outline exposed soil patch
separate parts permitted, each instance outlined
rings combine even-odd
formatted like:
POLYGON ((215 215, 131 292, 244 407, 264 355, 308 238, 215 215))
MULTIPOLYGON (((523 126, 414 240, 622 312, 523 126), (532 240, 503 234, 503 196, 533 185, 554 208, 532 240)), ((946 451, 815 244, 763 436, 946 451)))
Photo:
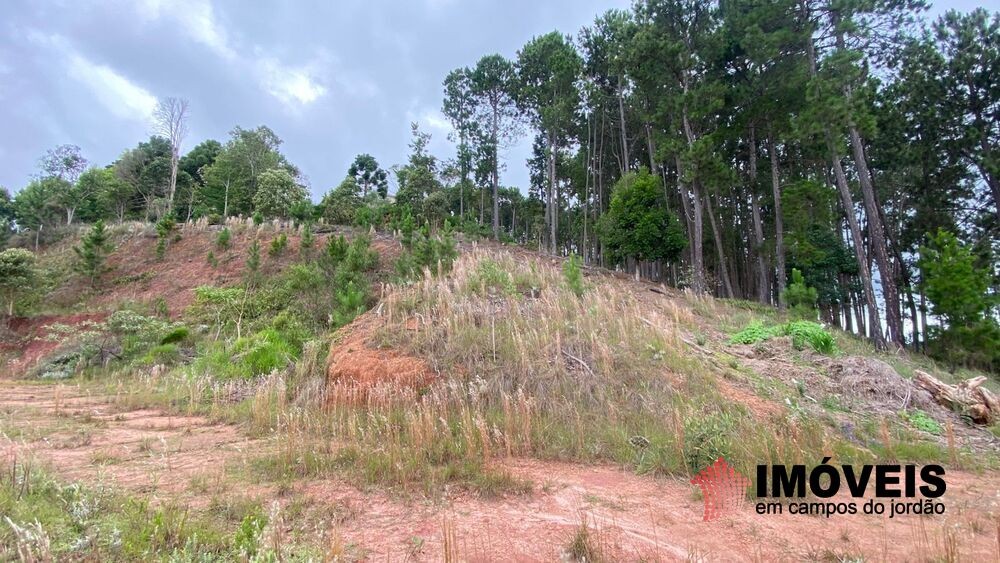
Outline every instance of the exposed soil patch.
MULTIPOLYGON (((496 462, 517 476, 534 482, 534 493, 491 501, 454 490, 433 501, 406 500, 376 492, 365 492, 337 479, 295 481, 281 497, 270 487, 238 484, 241 495, 250 492, 265 501, 283 503, 294 494, 329 512, 329 536, 353 547, 348 552, 372 560, 442 561, 447 548, 458 561, 558 561, 582 525, 589 526, 592 545, 609 560, 837 560, 848 556, 887 561, 940 558, 947 545, 955 545, 962 560, 994 560, 999 556, 997 531, 1000 515, 1000 474, 975 475, 948 471, 947 514, 935 518, 842 516, 829 519, 809 516, 758 516, 750 508, 716 521, 702 522, 703 505, 685 479, 652 479, 609 468, 527 460, 496 462)), ((157 410, 119 411, 104 397, 88 395, 84 389, 67 385, 16 385, 5 381, 0 396, 0 411, 6 436, 0 439, 3 455, 49 463, 60 476, 90 483, 116 484, 137 493, 199 507, 207 502, 203 491, 192 485, 200 476, 213 475, 226 480, 220 468, 270 448, 270 441, 246 439, 236 427, 214 424, 201 417, 172 416, 157 410)))
POLYGON ((416 389, 424 387, 434 380, 436 376, 427 363, 422 359, 406 355, 392 349, 375 348, 372 343, 372 338, 379 321, 374 311, 369 311, 341 330, 331 346, 327 364, 328 381, 337 384, 346 384, 363 390, 378 385, 395 386, 416 389))
POLYGON ((0 357, 6 359, 0 367, 0 377, 15 377, 22 376, 37 365, 41 360, 59 348, 64 334, 59 334, 53 329, 57 326, 68 327, 74 330, 82 330, 82 326, 103 321, 108 316, 104 313, 88 313, 69 315, 50 315, 27 318, 23 317, 11 319, 0 343, 0 357))

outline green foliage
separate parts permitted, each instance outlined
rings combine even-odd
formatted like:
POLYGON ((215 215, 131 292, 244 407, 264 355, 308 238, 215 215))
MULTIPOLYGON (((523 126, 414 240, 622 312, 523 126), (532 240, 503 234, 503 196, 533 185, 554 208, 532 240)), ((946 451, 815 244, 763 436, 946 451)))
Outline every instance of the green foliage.
POLYGON ((298 352, 285 336, 275 329, 266 329, 236 341, 231 359, 235 367, 235 371, 245 378, 254 377, 267 374, 275 370, 283 369, 297 358, 298 352))
POLYGON ((167 214, 158 221, 155 226, 158 237, 158 243, 156 249, 156 255, 159 260, 163 259, 165 255, 169 241, 176 227, 176 221, 172 214, 167 214))
POLYGON ((287 248, 288 244, 288 239, 285 233, 281 233, 270 242, 269 256, 273 257, 281 256, 287 248))
POLYGON ((260 246, 258 240, 254 240, 250 246, 248 252, 248 257, 246 263, 247 273, 248 277, 252 279, 256 277, 260 269, 260 246))
POLYGON ((190 333, 187 327, 180 326, 168 331, 160 340, 160 344, 162 345, 179 343, 188 339, 190 333))
POLYGON ((573 254, 565 261, 562 268, 567 287, 578 297, 581 297, 585 291, 585 286, 583 278, 582 265, 582 261, 579 256, 573 254))
POLYGON ((416 225, 413 216, 407 209, 400 220, 399 229, 401 236, 401 242, 404 248, 411 249, 413 245, 414 235, 416 232, 416 225))
POLYGON ((491 294, 508 295, 514 294, 516 290, 514 282, 510 274, 496 261, 489 259, 482 259, 477 265, 476 269, 469 277, 467 282, 468 288, 471 292, 483 295, 491 294))
POLYGON ((443 274, 449 272, 457 256, 457 251, 453 237, 449 228, 443 229, 438 235, 430 235, 429 230, 426 226, 413 236, 409 250, 405 250, 396 263, 397 274, 404 279, 411 279, 420 275, 425 268, 435 275, 443 274))
POLYGON ((145 354, 141 360, 144 363, 152 365, 160 364, 165 365, 172 365, 178 363, 181 359, 181 354, 180 349, 176 343, 167 343, 154 346, 145 354))
POLYGON ((0 290, 7 304, 7 315, 13 314, 16 299, 30 295, 35 290, 38 273, 35 265, 36 259, 34 253, 25 249, 11 248, 0 251, 0 290))
POLYGON ((324 196, 319 205, 322 210, 323 219, 330 224, 349 225, 354 222, 356 212, 361 205, 361 190, 355 178, 348 176, 339 185, 324 196))
POLYGON ((264 215, 259 211, 255 211, 252 216, 252 221, 255 226, 260 226, 264 221, 264 215))
POLYGON ((302 234, 300 238, 299 252, 301 257, 308 260, 312 254, 313 248, 315 244, 315 239, 311 222, 306 222, 302 229, 302 234))
POLYGON ((254 561, 257 554, 260 542, 259 540, 267 523, 267 518, 258 512, 245 515, 234 535, 233 548, 242 560, 250 561, 254 561))
POLYGON ((793 267, 792 271, 791 282, 787 287, 784 293, 783 298, 785 302, 797 316, 804 318, 815 318, 816 314, 816 305, 818 298, 818 293, 815 288, 807 286, 801 272, 797 269, 793 267))
POLYGON ((76 267, 77 271, 88 278, 92 286, 96 286, 98 278, 106 269, 105 264, 106 256, 113 248, 103 221, 98 220, 81 240, 81 246, 73 247, 78 259, 76 267))
POLYGON ((829 355, 836 352, 836 345, 832 335, 820 324, 810 321, 800 320, 769 327, 758 321, 753 322, 730 338, 730 343, 750 345, 765 341, 778 336, 791 336, 793 347, 798 350, 804 349, 807 345, 819 353, 829 355))
POLYGON ((727 457, 731 459, 732 435, 735 425, 735 419, 723 412, 717 412, 709 414, 699 413, 686 419, 684 426, 684 456, 688 469, 692 471, 699 471, 710 465, 720 457, 727 457))
POLYGON ((755 344, 773 338, 776 334, 774 327, 769 328, 765 326, 763 322, 759 321, 754 321, 746 327, 735 334, 730 339, 730 343, 748 345, 755 344))
POLYGON ((343 326, 349 323, 360 314, 364 312, 367 307, 368 294, 363 288, 357 286, 352 279, 344 285, 337 288, 335 295, 335 301, 336 305, 332 314, 332 327, 338 327, 343 326))
POLYGON ((667 208, 659 178, 642 169, 639 173, 630 173, 617 182, 613 190, 610 208, 600 221, 599 232, 611 255, 620 262, 629 257, 644 261, 663 260, 667 262, 675 262, 687 244, 686 236, 676 217, 667 208))
POLYGON ((942 425, 923 411, 918 409, 918 410, 900 412, 900 415, 903 419, 916 429, 936 435, 940 435, 943 430, 942 425))
MULTIPOLYGON (((117 310, 107 320, 105 324, 110 333, 116 337, 120 343, 122 348, 121 356, 126 359, 148 351, 157 346, 167 346, 159 351, 169 355, 179 342, 186 339, 188 329, 158 317, 145 315, 129 310, 117 310)), ((153 363, 157 359, 147 354, 146 360, 153 363)))
POLYGON ((331 236, 328 238, 324 253, 321 261, 328 270, 332 272, 337 268, 347 255, 349 245, 346 239, 342 234, 338 236, 331 236))
POLYGON ((219 233, 216 239, 216 244, 217 248, 221 250, 225 250, 229 248, 231 241, 231 233, 228 227, 224 227, 219 233))
POLYGON ((803 350, 807 345, 817 352, 823 354, 833 354, 836 350, 836 345, 832 335, 819 324, 811 321, 795 321, 782 326, 782 334, 791 336, 794 349, 803 350))
POLYGON ((940 229, 935 235, 928 235, 928 245, 921 247, 919 264, 922 274, 921 284, 931 304, 931 313, 943 320, 943 326, 931 328, 928 350, 934 356, 951 364, 982 368, 996 372, 1000 370, 1000 328, 991 313, 997 297, 990 294, 991 278, 988 269, 977 267, 975 258, 969 248, 962 245, 954 235, 940 229))
POLYGON ((253 197, 253 202, 255 210, 255 223, 257 212, 265 218, 289 218, 293 207, 297 204, 308 199, 305 188, 298 184, 293 176, 283 168, 264 170, 259 176, 257 183, 257 190, 253 197))
POLYGON ((206 260, 209 265, 214 268, 218 267, 219 262, 215 255, 214 251, 209 251, 208 256, 207 254, 206 260))

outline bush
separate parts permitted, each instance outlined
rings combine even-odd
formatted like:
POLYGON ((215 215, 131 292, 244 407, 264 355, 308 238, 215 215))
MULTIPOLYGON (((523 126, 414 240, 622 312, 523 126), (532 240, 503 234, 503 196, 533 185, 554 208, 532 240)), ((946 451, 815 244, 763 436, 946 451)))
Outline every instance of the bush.
POLYGON ((767 327, 760 321, 755 321, 729 338, 731 344, 755 344, 779 336, 790 336, 794 349, 801 350, 808 345, 817 352, 823 354, 833 354, 836 350, 835 340, 830 333, 819 324, 811 321, 796 321, 777 326, 767 327))
POLYGON ((298 354, 293 345, 288 342, 276 329, 266 329, 247 337, 239 339, 235 344, 232 360, 239 374, 246 378, 259 376, 284 368, 296 359, 298 354))
POLYGON ((568 288, 578 297, 582 297, 585 290, 582 271, 582 263, 580 257, 574 254, 569 257, 564 263, 562 268, 564 277, 568 288))
POLYGON ((78 258, 77 271, 88 278, 92 286, 96 286, 98 278, 106 271, 105 261, 107 255, 113 248, 103 221, 98 220, 81 240, 81 245, 73 249, 78 258))
POLYGON ((793 268, 792 271, 791 282, 786 289, 782 297, 785 302, 796 316, 803 318, 811 319, 816 317, 816 305, 818 298, 818 293, 815 288, 807 286, 800 270, 793 268))
POLYGON ((281 233, 271 241, 269 253, 271 257, 275 257, 279 256, 284 252, 288 245, 288 239, 285 233, 281 233))
POLYGON ((209 251, 209 252, 206 258, 207 263, 213 268, 218 267, 218 260, 215 255, 213 251, 209 251))
POLYGON ((162 345, 178 343, 186 340, 189 336, 189 329, 186 327, 180 326, 182 327, 177 327, 169 331, 166 335, 161 338, 160 343, 162 345))
POLYGON ((903 419, 916 429, 936 435, 940 435, 943 430, 941 424, 931 417, 925 412, 921 410, 900 412, 900 415, 903 419))
POLYGON ((231 240, 231 233, 228 227, 224 227, 219 233, 216 240, 216 246, 220 249, 224 250, 229 248, 231 240))
POLYGON ((409 249, 401 255, 396 264, 396 270, 399 276, 404 279, 411 279, 420 275, 425 268, 435 275, 443 274, 449 272, 457 256, 457 252, 450 228, 445 228, 438 236, 432 236, 428 233, 429 229, 426 226, 413 236, 409 249))
POLYGON ((754 321, 746 327, 732 336, 729 343, 738 344, 750 345, 767 340, 775 336, 774 327, 770 328, 766 327, 761 321, 754 321))
POLYGON ((995 318, 993 308, 999 298, 989 291, 992 284, 990 267, 978 267, 976 257, 969 246, 961 244, 955 236, 947 231, 939 230, 935 235, 928 235, 928 244, 920 248, 921 285, 931 303, 931 313, 942 320, 942 324, 929 330, 928 352, 933 356, 946 362, 954 368, 961 365, 1000 372, 1000 329, 995 318))
POLYGON ((142 359, 143 363, 154 365, 158 364, 167 365, 177 364, 181 359, 181 355, 179 347, 173 343, 168 343, 155 346, 148 351, 142 359))
POLYGON ((510 274, 504 270, 502 266, 494 260, 488 259, 483 259, 477 265, 475 272, 470 275, 467 282, 469 291, 478 294, 483 295, 491 293, 503 295, 509 295, 515 293, 515 285, 510 274))
POLYGON ((315 243, 315 240, 311 223, 308 222, 303 225, 302 234, 300 240, 299 250, 300 254, 303 258, 308 259, 310 256, 315 243))
POLYGON ((171 238, 171 235, 174 231, 176 227, 176 221, 172 214, 167 214, 158 221, 155 226, 158 237, 158 243, 156 249, 156 254, 157 258, 162 260, 164 258, 168 242, 171 238))
POLYGON ((828 355, 834 353, 836 349, 834 338, 820 324, 809 321, 795 321, 782 326, 782 332, 787 335, 791 336, 793 347, 798 350, 804 349, 807 344, 819 353, 828 355))

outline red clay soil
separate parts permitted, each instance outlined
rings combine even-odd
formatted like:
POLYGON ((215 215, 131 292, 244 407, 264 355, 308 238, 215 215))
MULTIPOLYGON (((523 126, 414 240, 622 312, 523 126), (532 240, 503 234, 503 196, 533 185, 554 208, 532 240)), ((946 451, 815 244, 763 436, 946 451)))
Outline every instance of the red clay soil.
MULTIPOLYGON (((220 249, 216 242, 220 228, 185 227, 180 230, 181 239, 170 243, 163 261, 156 257, 157 238, 153 232, 141 231, 123 242, 108 258, 109 272, 104 277, 106 291, 95 300, 95 304, 114 305, 127 301, 150 303, 163 298, 172 316, 179 316, 194 300, 193 289, 205 285, 225 286, 239 282, 244 275, 250 246, 255 238, 259 241, 263 273, 276 273, 298 259, 300 247, 300 236, 292 231, 285 231, 289 245, 282 255, 273 258, 268 252, 271 242, 280 233, 266 229, 258 231, 255 227, 231 228, 231 238, 228 248, 220 249), (208 263, 208 255, 211 251, 219 264, 214 267, 208 263)), ((375 237, 371 247, 379 253, 381 265, 390 265, 400 251, 399 243, 386 237, 375 237)), ((329 236, 340 236, 336 233, 315 235, 314 252, 321 252, 329 236)), ((345 233, 350 238, 353 234, 345 233)))
POLYGON ((5 358, 0 367, 0 377, 21 377, 41 360, 56 350, 61 342, 51 334, 50 326, 58 324, 74 327, 88 322, 99 323, 107 317, 106 313, 87 313, 70 315, 49 315, 34 317, 19 317, 11 319, 7 326, 7 331, 0 340, 0 358, 5 358))
MULTIPOLYGON (((162 298, 171 314, 177 316, 194 301, 193 289, 205 285, 225 286, 238 282, 245 272, 245 265, 256 230, 251 228, 241 232, 233 228, 228 249, 219 249, 216 243, 219 230, 180 230, 181 240, 170 242, 163 260, 156 257, 157 238, 154 233, 139 233, 123 242, 108 259, 109 272, 104 277, 104 287, 108 289, 95 300, 97 305, 114 305, 128 301, 151 303, 162 298), (214 267, 208 263, 209 251, 215 255, 219 265, 214 267)), ((278 233, 263 231, 258 236, 261 249, 262 267, 266 270, 276 269, 296 256, 298 251, 298 235, 289 235, 288 249, 282 257, 274 258, 267 255, 270 242, 278 233)))
MULTIPOLYGON (((153 409, 126 411, 110 406, 108 397, 92 396, 76 386, 0 383, 0 418, 7 433, 0 435, 0 455, 24 462, 46 464, 64 478, 119 486, 138 494, 200 508, 206 506, 206 482, 228 495, 251 495, 266 504, 287 502, 291 497, 306 498, 314 506, 343 513, 324 528, 331 560, 344 545, 348 555, 375 561, 441 561, 449 557, 454 561, 565 561, 567 549, 584 524, 588 527, 591 548, 609 561, 830 561, 853 560, 890 561, 997 561, 1000 556, 1000 473, 977 474, 948 470, 945 515, 932 517, 838 516, 759 516, 749 507, 710 522, 703 522, 703 503, 686 479, 660 479, 634 475, 612 467, 525 460, 494 461, 494 467, 533 482, 532 493, 492 500, 451 489, 436 501, 408 500, 377 491, 364 491, 338 479, 294 480, 291 492, 237 482, 223 468, 244 463, 273 446, 273 442, 245 438, 236 427, 214 424, 201 417, 173 416, 153 409)), ((290 528, 305 523, 285 521, 290 528)))
POLYGON ((425 360, 403 354, 395 350, 375 348, 372 342, 374 328, 379 323, 374 311, 369 311, 356 319, 349 325, 341 329, 331 347, 327 362, 327 371, 328 381, 332 383, 347 384, 363 389, 378 385, 391 385, 417 389, 427 385, 437 377, 425 360))

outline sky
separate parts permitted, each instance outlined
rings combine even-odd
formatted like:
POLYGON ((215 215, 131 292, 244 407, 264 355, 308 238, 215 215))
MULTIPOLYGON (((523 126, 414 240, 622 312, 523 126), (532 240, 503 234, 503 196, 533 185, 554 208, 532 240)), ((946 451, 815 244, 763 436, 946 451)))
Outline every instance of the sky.
MULTIPOLYGON (((483 54, 498 53, 511 58, 530 38, 555 30, 573 34, 607 9, 628 7, 631 0, 257 0, 250 2, 235 0, 4 0, 0 31, 0 184, 15 193, 30 181, 45 150, 61 144, 77 144, 93 166, 105 166, 153 132, 150 114, 161 97, 187 98, 190 106, 189 130, 182 152, 209 138, 225 141, 233 127, 269 126, 284 141, 282 152, 303 172, 315 200, 341 181, 356 154, 370 152, 386 168, 407 160, 411 121, 432 135, 431 152, 446 159, 455 153, 447 138, 450 127, 440 111, 444 76, 454 68, 473 65, 483 54)), ((524 162, 530 151, 530 136, 507 150, 503 183, 525 189, 529 180, 524 162)), ((960 0, 945 5, 965 11, 984 3, 960 0)), ((944 12, 944 4, 931 10, 932 15, 944 12)))

